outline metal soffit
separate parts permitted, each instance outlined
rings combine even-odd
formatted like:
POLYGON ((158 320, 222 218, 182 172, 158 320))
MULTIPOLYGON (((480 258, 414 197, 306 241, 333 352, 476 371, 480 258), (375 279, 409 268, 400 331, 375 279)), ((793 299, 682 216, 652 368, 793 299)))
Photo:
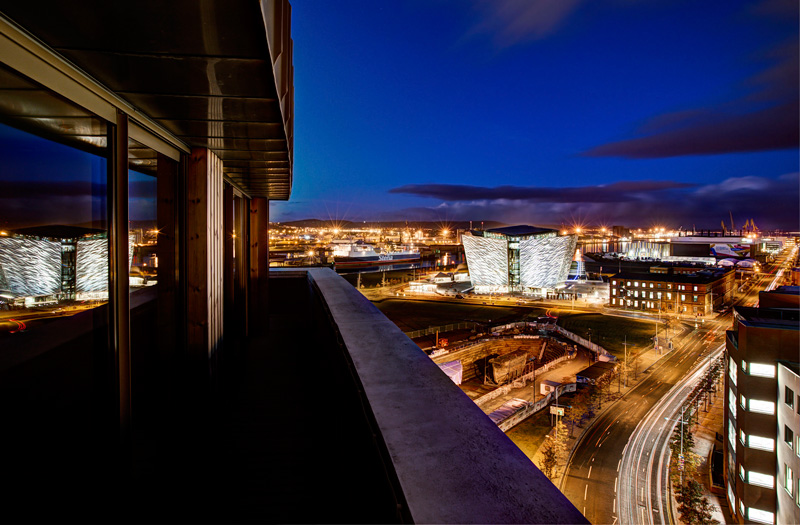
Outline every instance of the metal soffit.
MULTIPOLYGON (((52 0, 34 3, 0 0, 0 11, 190 146, 210 148, 222 161, 224 173, 252 196, 288 200, 292 181, 293 99, 292 43, 289 37, 290 6, 285 0, 265 0, 261 3, 243 0, 171 1, 147 0, 133 4, 103 0, 85 0, 75 3, 52 0)), ((51 111, 42 103, 37 110, 27 109, 45 123, 51 122, 54 129, 67 129, 87 119, 85 115, 66 115, 62 109, 51 111)), ((92 129, 84 135, 100 140, 101 130, 92 129)), ((27 86, 17 94, 39 96, 27 86)), ((36 100, 28 100, 27 107, 37 106, 36 100)))

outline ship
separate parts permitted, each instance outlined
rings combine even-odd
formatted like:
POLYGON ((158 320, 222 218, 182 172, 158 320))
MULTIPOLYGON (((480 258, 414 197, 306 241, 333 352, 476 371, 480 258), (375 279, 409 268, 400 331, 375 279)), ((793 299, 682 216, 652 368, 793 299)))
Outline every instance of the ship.
POLYGON ((339 243, 333 243, 333 257, 335 266, 342 268, 350 268, 364 266, 372 266, 394 264, 406 264, 415 262, 420 259, 420 255, 419 250, 413 247, 403 247, 399 251, 382 252, 376 251, 373 246, 362 241, 339 243))

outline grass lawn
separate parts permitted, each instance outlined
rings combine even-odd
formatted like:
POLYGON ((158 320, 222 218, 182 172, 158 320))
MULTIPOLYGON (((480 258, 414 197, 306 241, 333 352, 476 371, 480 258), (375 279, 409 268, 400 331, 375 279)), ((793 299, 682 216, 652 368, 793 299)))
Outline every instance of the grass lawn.
POLYGON ((539 315, 543 315, 545 309, 516 306, 499 306, 441 301, 425 301, 394 298, 380 301, 373 304, 402 330, 406 332, 423 329, 433 326, 439 326, 467 321, 488 322, 499 324, 530 319, 534 319, 539 315))
POLYGON ((551 429, 550 415, 548 410, 542 410, 509 430, 506 434, 528 458, 533 458, 544 441, 547 434, 551 429))
MULTIPOLYGON (((628 349, 646 347, 653 344, 653 337, 655 333, 655 323, 650 321, 591 313, 573 313, 554 311, 559 317, 558 324, 564 328, 582 337, 589 339, 588 332, 591 328, 591 341, 600 345, 619 357, 624 354, 624 340, 627 335, 628 349)), ((659 328, 659 333, 663 336, 664 328, 663 323, 659 328)))

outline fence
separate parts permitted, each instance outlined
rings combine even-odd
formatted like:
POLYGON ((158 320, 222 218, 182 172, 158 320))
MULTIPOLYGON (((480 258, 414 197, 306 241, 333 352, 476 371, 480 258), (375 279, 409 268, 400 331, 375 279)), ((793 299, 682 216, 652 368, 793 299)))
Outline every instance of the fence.
POLYGON ((572 352, 551 361, 533 371, 522 376, 511 383, 501 386, 494 390, 474 400, 475 404, 480 407, 487 402, 507 393, 515 388, 519 388, 520 381, 523 387, 526 381, 534 379, 535 376, 548 371, 556 365, 568 359, 574 359, 577 353, 572 352))
POLYGON ((541 410, 547 407, 556 397, 568 392, 575 392, 577 387, 577 383, 562 384, 553 392, 548 393, 545 397, 539 400, 534 403, 530 403, 510 416, 497 423, 498 428, 505 432, 522 421, 541 410))
POLYGON ((471 322, 462 322, 447 325, 431 327, 424 329, 413 331, 405 332, 405 335, 412 339, 439 332, 448 332, 458 330, 467 329, 471 330, 476 327, 477 323, 471 322))
POLYGON ((498 335, 507 330, 513 329, 528 328, 549 331, 554 331, 580 345, 598 355, 601 360, 608 361, 612 361, 616 359, 612 354, 598 344, 589 341, 553 323, 521 322, 517 322, 490 328, 493 335, 498 335))

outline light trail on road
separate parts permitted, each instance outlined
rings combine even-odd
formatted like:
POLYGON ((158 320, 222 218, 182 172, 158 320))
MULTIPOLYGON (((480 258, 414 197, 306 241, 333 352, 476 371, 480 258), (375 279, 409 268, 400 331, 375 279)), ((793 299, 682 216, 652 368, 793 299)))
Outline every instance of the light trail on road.
POLYGON ((671 516, 671 511, 668 468, 669 464, 669 441, 677 422, 675 417, 680 415, 680 410, 697 383, 703 376, 711 365, 723 352, 726 345, 722 344, 703 359, 679 382, 664 396, 660 399, 637 426, 632 434, 621 460, 616 513, 622 523, 668 524, 676 521, 671 516))

